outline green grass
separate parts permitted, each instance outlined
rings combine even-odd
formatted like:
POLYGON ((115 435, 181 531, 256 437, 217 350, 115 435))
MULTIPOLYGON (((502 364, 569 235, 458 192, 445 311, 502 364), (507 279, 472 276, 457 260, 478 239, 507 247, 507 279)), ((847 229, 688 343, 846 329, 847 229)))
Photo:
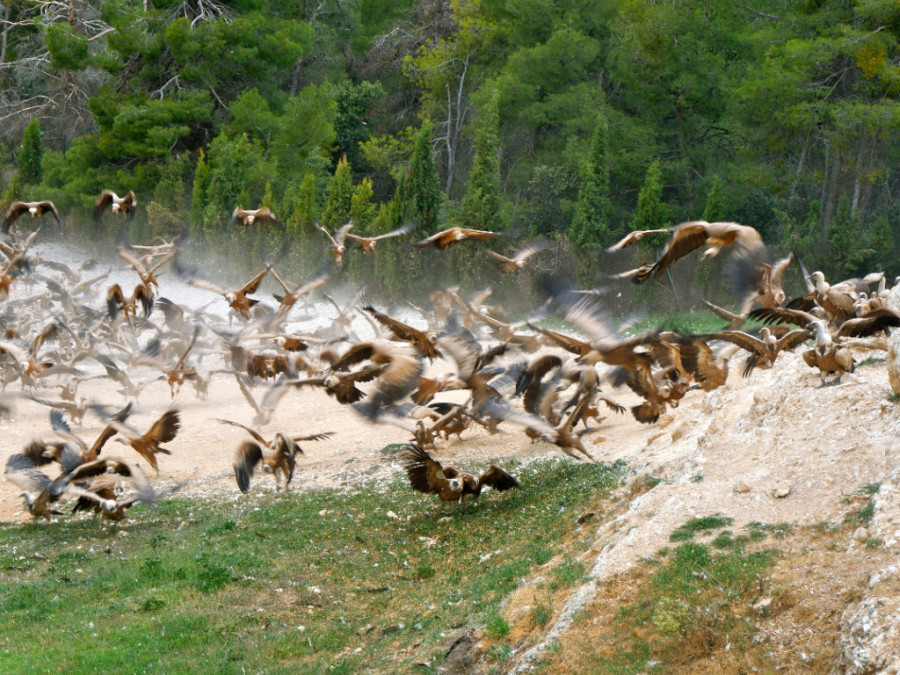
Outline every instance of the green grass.
POLYGON ((621 606, 613 623, 611 641, 604 650, 590 655, 584 666, 591 672, 614 673, 656 673, 677 672, 676 664, 683 666, 689 661, 707 656, 722 648, 727 641, 737 653, 750 647, 755 630, 754 617, 748 611, 749 600, 757 594, 760 580, 777 560, 778 552, 772 549, 751 552, 744 547, 721 551, 689 540, 657 559, 650 575, 642 584, 635 597, 621 606))
MULTIPOLYGON (((848 513, 843 520, 843 524, 855 527, 864 526, 868 526, 874 517, 875 510, 874 495, 881 489, 881 482, 874 482, 876 483, 867 484, 856 490, 855 495, 866 497, 865 504, 861 507, 848 513)), ((844 501, 848 503, 851 501, 849 495, 844 501)))
MULTIPOLYGON (((672 331, 684 334, 699 335, 721 331, 728 323, 710 311, 699 310, 686 313, 646 317, 635 323, 629 332, 634 335, 642 332, 655 330, 664 331, 672 331)), ((760 328, 763 324, 749 319, 740 330, 749 331, 760 328)))
POLYGON ((690 540, 698 533, 707 533, 713 530, 727 527, 733 523, 733 519, 729 517, 717 516, 708 516, 699 518, 692 518, 683 525, 673 531, 670 537, 670 541, 674 542, 690 540))
MULTIPOLYGON (((575 526, 576 514, 616 486, 625 471, 622 465, 575 465, 567 460, 539 462, 513 469, 524 487, 502 494, 485 491, 479 506, 443 505, 399 482, 351 493, 333 491, 258 495, 229 504, 171 499, 154 509, 135 507, 130 525, 116 533, 97 521, 67 518, 48 526, 28 524, 0 526, 0 673, 24 673, 44 671, 182 673, 400 672, 422 661, 439 665, 446 633, 459 626, 477 625, 499 640, 510 631, 497 606, 534 569, 554 556, 575 526)), ((571 560, 559 566, 558 583, 574 583, 584 575, 583 567, 571 560)), ((508 652, 502 645, 496 655, 501 661, 508 652)))

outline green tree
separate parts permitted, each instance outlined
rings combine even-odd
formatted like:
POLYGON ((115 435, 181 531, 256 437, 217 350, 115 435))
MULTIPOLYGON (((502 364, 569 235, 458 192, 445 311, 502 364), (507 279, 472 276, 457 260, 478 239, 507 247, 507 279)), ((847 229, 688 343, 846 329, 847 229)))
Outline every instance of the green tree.
POLYGON ((638 197, 637 208, 630 226, 632 230, 644 230, 664 228, 669 225, 668 209, 662 200, 663 187, 661 180, 661 170, 659 161, 655 160, 648 167, 643 185, 640 190, 638 197))
POLYGON ((31 185, 37 185, 42 181, 43 175, 42 167, 43 147, 40 124, 34 117, 26 126, 21 147, 16 154, 16 159, 22 184, 31 185))
POLYGON ((286 223, 287 231, 294 235, 309 232, 318 215, 317 182, 316 176, 313 172, 307 171, 296 191, 291 190, 292 196, 289 213, 286 223))
POLYGON ((417 220, 420 234, 427 236, 433 233, 436 229, 438 210, 442 200, 433 158, 432 144, 433 140, 433 125, 426 119, 417 135, 411 156, 405 170, 400 176, 394 197, 394 213, 398 225, 413 219, 417 220))
POLYGON ((861 239, 861 235, 858 216, 851 214, 850 203, 846 196, 842 196, 839 200, 833 217, 829 227, 828 246, 828 253, 825 269, 828 277, 836 280, 855 275, 862 271, 861 264, 873 251, 865 247, 865 243, 861 239))
POLYGON ((350 220, 351 214, 351 203, 354 192, 351 169, 346 157, 342 157, 338 164, 328 188, 325 209, 323 216, 324 223, 334 228, 338 228, 350 220))
POLYGON ((461 204, 462 223, 465 227, 484 230, 502 230, 504 225, 500 183, 499 145, 498 130, 499 125, 498 92, 494 90, 488 93, 479 111, 479 117, 475 132, 475 154, 466 192, 461 204))
POLYGON ((266 207, 274 210, 276 201, 274 195, 271 182, 266 181, 262 198, 259 203, 260 207, 266 207))
POLYGON ((582 251, 609 246, 613 237, 610 230, 609 217, 610 200, 609 195, 609 156, 608 121, 602 107, 596 117, 588 155, 581 167, 581 175, 577 202, 569 236, 578 251, 582 251))
POLYGON ((351 166, 355 168, 362 165, 363 154, 359 145, 367 140, 371 134, 371 126, 369 122, 369 112, 375 101, 384 96, 385 92, 382 84, 365 81, 357 83, 344 81, 335 86, 334 97, 336 105, 336 114, 334 120, 334 128, 336 136, 337 153, 348 158, 351 166))
POLYGON ((83 70, 90 65, 90 53, 88 39, 84 35, 80 35, 74 31, 72 26, 65 22, 56 22, 47 27, 45 35, 45 41, 50 57, 50 64, 53 69, 60 70, 83 70))
POLYGON ((893 277, 898 267, 896 253, 896 241, 895 234, 887 214, 881 214, 876 219, 872 227, 870 247, 874 252, 873 261, 874 267, 883 271, 893 277))
POLYGON ((369 233, 372 224, 377 214, 377 206, 372 202, 373 190, 373 184, 371 178, 363 178, 357 186, 351 198, 350 213, 350 217, 354 223, 354 229, 361 233, 369 233))
POLYGON ((702 219, 708 222, 720 222, 726 220, 725 199, 723 192, 723 184, 721 178, 716 177, 707 194, 705 207, 702 215, 702 219))
POLYGON ((220 229, 229 224, 231 214, 236 206, 252 208, 251 204, 258 204, 262 199, 266 183, 276 180, 274 166, 265 161, 262 150, 244 134, 233 140, 221 133, 210 145, 209 158, 210 174, 206 202, 203 213, 203 227, 208 231, 220 229))
POLYGON ((153 200, 167 208, 182 211, 186 206, 186 197, 185 178, 190 170, 190 157, 186 152, 178 155, 173 155, 166 159, 160 171, 160 177, 153 191, 153 200))
POLYGON ((210 170, 203 149, 200 149, 194 172, 194 177, 192 189, 190 218, 192 227, 197 228, 202 227, 203 221, 203 213, 206 206, 210 179, 210 170))

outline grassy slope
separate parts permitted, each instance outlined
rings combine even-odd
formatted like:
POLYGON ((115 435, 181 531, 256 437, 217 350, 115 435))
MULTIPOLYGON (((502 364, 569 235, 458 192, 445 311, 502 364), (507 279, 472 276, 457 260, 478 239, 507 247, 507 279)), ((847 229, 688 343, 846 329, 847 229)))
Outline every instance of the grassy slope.
POLYGON ((116 535, 97 522, 66 518, 50 525, 8 525, 0 528, 0 672, 66 671, 203 672, 396 672, 441 660, 443 639, 456 627, 478 625, 502 635, 497 606, 530 572, 556 555, 582 509, 600 510, 598 503, 623 474, 622 466, 576 465, 566 460, 540 462, 515 469, 524 487, 504 494, 485 492, 480 507, 441 505, 397 482, 379 490, 255 495, 235 503, 200 503, 174 499, 155 509, 134 509, 131 525, 116 535))

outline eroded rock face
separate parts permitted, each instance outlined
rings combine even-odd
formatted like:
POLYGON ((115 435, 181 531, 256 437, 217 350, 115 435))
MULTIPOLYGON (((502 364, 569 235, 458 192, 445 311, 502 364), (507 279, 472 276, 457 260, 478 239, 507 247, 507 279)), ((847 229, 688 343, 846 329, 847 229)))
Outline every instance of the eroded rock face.
POLYGON ((841 652, 840 661, 836 666, 835 671, 849 675, 868 675, 874 673, 900 673, 900 597, 867 597, 855 606, 845 611, 841 619, 841 652))

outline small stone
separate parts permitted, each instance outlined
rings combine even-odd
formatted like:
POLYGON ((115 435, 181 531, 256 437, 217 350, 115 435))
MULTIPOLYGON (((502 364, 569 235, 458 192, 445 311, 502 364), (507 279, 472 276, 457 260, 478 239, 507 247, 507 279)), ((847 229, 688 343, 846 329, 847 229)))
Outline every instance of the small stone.
POLYGON ((753 604, 751 607, 754 611, 760 612, 770 607, 773 601, 773 598, 769 597, 768 598, 764 598, 753 604))
POLYGON ((852 538, 858 542, 863 543, 869 538, 869 534, 867 528, 863 527, 858 527, 853 533, 852 538))
POLYGON ((386 515, 387 517, 393 519, 399 519, 399 517, 396 513, 391 510, 387 510, 386 515))
POLYGON ((752 488, 745 481, 741 480, 733 488, 735 493, 741 494, 745 494, 750 492, 752 488))
POLYGON ((791 494, 791 484, 787 482, 777 483, 771 492, 772 497, 777 499, 784 498, 791 494))

